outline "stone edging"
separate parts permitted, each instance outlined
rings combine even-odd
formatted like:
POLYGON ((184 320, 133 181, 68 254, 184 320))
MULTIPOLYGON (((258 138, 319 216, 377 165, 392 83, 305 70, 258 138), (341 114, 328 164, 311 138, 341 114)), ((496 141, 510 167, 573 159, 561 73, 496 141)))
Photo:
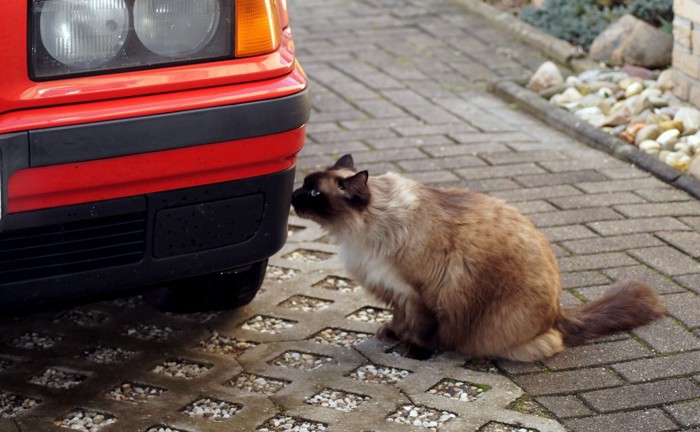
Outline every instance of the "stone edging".
POLYGON ((632 163, 668 183, 687 192, 696 198, 700 199, 700 181, 689 175, 682 173, 660 161, 655 157, 642 152, 635 147, 579 119, 574 115, 551 104, 536 94, 511 81, 502 81, 493 85, 491 90, 499 96, 514 102, 549 125, 554 127, 565 133, 578 139, 590 146, 611 154, 619 159, 632 163))
MULTIPOLYGON (((579 139, 590 146, 607 152, 622 160, 632 163, 666 182, 687 192, 700 200, 700 181, 689 175, 682 173, 634 147, 579 119, 572 114, 552 105, 534 93, 511 81, 503 81, 491 84, 491 90, 498 95, 516 102, 529 112, 554 127, 579 139)), ((470 12, 483 18, 494 25, 518 35, 522 40, 540 51, 547 57, 560 64, 578 72, 595 68, 599 64, 584 57, 584 52, 570 44, 524 22, 513 16, 479 0, 452 0, 470 12)))
POLYGON ((502 28, 518 35, 523 41, 536 48, 549 58, 563 66, 567 66, 575 72, 579 72, 596 67, 597 63, 585 57, 585 52, 581 49, 527 23, 506 12, 500 10, 480 0, 452 0, 470 12, 477 15, 502 28))

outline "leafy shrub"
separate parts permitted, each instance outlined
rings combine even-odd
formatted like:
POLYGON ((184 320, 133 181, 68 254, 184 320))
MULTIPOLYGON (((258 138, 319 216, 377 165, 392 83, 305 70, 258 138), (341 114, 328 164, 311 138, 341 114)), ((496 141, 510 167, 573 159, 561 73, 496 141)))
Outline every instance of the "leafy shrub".
POLYGON ((667 27, 673 20, 673 13, 672 8, 673 4, 673 0, 631 0, 626 6, 626 13, 629 13, 649 23, 658 27, 667 27))
POLYGON ((555 36, 588 49, 595 37, 607 27, 613 21, 626 14, 631 14, 656 26, 663 26, 668 29, 673 19, 672 4, 674 0, 632 0, 624 1, 582 0, 547 0, 541 8, 535 8, 530 6, 520 9, 518 15, 520 19, 555 36))

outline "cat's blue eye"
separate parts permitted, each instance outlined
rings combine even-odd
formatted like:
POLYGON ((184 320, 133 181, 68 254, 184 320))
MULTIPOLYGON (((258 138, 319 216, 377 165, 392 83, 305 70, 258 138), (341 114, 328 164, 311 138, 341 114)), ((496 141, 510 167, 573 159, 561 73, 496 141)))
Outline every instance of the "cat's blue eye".
POLYGON ((310 192, 310 194, 312 197, 316 197, 320 195, 321 194, 320 191, 316 190, 317 189, 312 189, 310 192))

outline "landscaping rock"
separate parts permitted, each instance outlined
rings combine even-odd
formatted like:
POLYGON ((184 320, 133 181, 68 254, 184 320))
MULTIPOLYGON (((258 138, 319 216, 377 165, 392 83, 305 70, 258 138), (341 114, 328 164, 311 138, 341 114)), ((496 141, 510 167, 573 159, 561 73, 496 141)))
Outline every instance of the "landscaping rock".
POLYGON ((590 48, 589 55, 592 59, 605 62, 611 65, 620 66, 627 64, 649 68, 662 68, 671 64, 671 57, 673 45, 673 40, 672 36, 631 15, 625 15, 618 20, 614 22, 595 39, 590 48))
POLYGON ((689 166, 688 173, 698 179, 700 179, 700 154, 697 154, 693 159, 690 164, 689 166))
POLYGON ((682 122, 684 132, 687 134, 692 134, 700 130, 700 110, 690 107, 681 107, 676 113, 674 117, 674 121, 678 121, 682 122))
POLYGON ((546 88, 564 83, 564 79, 558 67, 552 61, 548 61, 541 64, 537 70, 532 76, 527 86, 528 89, 535 92, 538 92, 546 88))
POLYGON ((692 160, 700 155, 700 109, 686 105, 671 93, 670 73, 665 71, 660 74, 657 80, 643 78, 639 68, 621 68, 609 69, 604 67, 600 69, 587 71, 575 76, 568 76, 563 83, 540 91, 540 95, 548 94, 550 102, 570 111, 580 119, 637 147, 643 152, 652 155, 661 161, 681 172, 689 172, 692 160), (553 88, 561 92, 552 95, 553 88))

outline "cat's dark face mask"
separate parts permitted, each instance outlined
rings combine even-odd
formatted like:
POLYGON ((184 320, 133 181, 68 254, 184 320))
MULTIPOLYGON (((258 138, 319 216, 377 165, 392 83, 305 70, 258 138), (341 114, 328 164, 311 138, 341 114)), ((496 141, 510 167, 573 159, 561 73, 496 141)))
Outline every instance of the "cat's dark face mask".
POLYGON ((323 171, 312 173, 305 178, 302 186, 293 192, 292 204, 298 216, 310 219, 322 224, 332 223, 338 218, 353 212, 361 211, 369 204, 370 192, 367 184, 368 176, 367 171, 356 173, 351 155, 344 155, 333 166, 323 171))
POLYGON ((311 174, 305 178, 303 186, 294 191, 292 197, 292 205, 298 216, 314 220, 330 218, 334 214, 333 207, 329 200, 328 192, 322 190, 324 180, 328 181, 325 177, 324 172, 320 172, 311 174))

